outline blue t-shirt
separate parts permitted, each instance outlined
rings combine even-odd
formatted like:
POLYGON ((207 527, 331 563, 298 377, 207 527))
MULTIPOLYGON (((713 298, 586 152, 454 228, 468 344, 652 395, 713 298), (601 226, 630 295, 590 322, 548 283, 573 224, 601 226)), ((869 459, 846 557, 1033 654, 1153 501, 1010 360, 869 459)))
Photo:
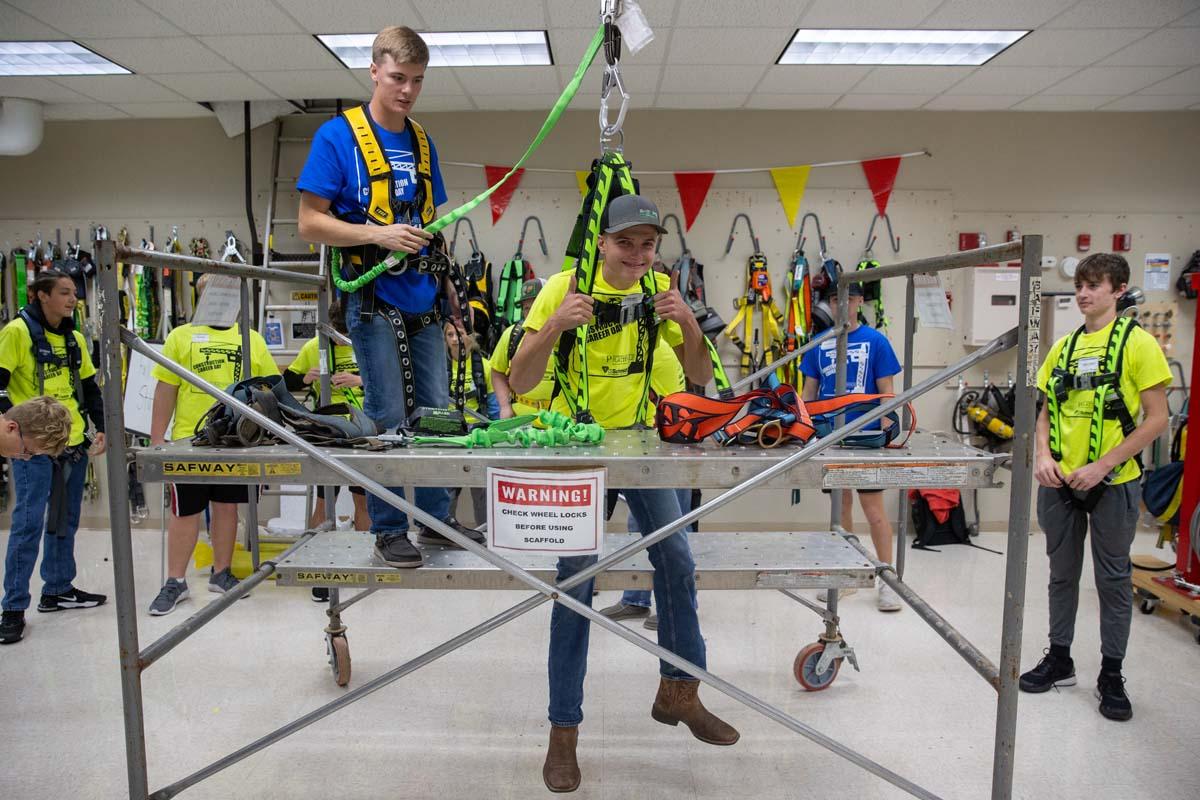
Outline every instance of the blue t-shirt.
MULTIPOLYGON (((858 328, 848 334, 846 380, 846 393, 878 394, 878 379, 893 376, 901 371, 901 366, 887 337, 874 328, 860 324, 858 328)), ((822 342, 820 346, 807 352, 802 358, 800 370, 805 377, 820 380, 818 399, 825 399, 836 396, 836 371, 837 339, 834 337, 822 342)), ((847 412, 845 419, 846 423, 866 412, 856 414, 847 412)), ((880 430, 876 423, 866 429, 880 430)))
MULTIPOLYGON (((358 152, 351 129, 345 118, 339 116, 325 122, 315 134, 308 157, 296 187, 331 201, 331 211, 339 218, 352 223, 365 223, 370 195, 370 182, 365 164, 358 152)), ((396 277, 385 273, 374 281, 376 296, 406 313, 424 313, 432 308, 437 289, 436 280, 431 276, 411 269, 396 277)), ((388 158, 396 180, 395 194, 399 199, 411 202, 415 195, 417 183, 413 141, 407 127, 399 133, 386 130, 376 123, 374 127, 380 139, 380 144, 388 158)), ((429 139, 432 180, 435 207, 447 201, 436 148, 429 139)), ((419 209, 412 219, 395 221, 421 227, 419 209)))

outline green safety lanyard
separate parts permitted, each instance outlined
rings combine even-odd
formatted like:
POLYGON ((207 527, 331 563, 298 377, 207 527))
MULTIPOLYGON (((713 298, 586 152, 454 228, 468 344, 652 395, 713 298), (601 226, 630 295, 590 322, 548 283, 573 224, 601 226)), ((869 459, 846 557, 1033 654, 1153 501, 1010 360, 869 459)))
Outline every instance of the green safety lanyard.
POLYGON ((560 413, 549 411, 542 411, 535 415, 522 415, 481 425, 463 436, 427 437, 414 437, 408 442, 415 445, 458 446, 468 448, 490 448, 504 445, 553 447, 583 444, 597 444, 603 441, 606 432, 600 425, 593 423, 579 423, 560 413), (534 421, 542 423, 544 428, 533 427, 534 421))
MULTIPOLYGON (((491 195, 521 168, 548 136, 577 93, 585 74, 603 43, 604 27, 600 26, 597 31, 575 73, 525 152, 503 178, 473 199, 430 223, 426 228, 430 233, 436 234, 468 214, 491 195)), ((331 260, 334 283, 341 292, 354 293, 384 272, 394 268, 407 258, 407 254, 399 251, 393 252, 381 262, 361 275, 349 281, 343 279, 340 274, 340 254, 338 248, 333 248, 331 260)))
MULTIPOLYGON (((873 304, 875 319, 875 328, 886 330, 888 326, 882 296, 882 283, 876 282, 876 294, 873 304)), ((872 258, 866 258, 858 263, 857 267, 857 271, 879 267, 880 263, 872 258)))

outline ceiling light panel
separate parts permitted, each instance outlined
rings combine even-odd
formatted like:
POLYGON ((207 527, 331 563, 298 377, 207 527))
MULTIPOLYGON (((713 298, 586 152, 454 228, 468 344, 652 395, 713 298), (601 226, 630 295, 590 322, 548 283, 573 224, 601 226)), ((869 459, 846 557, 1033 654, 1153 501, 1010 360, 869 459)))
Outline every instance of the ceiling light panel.
POLYGON ((983 64, 1030 32, 1026 30, 1005 31, 955 30, 873 30, 851 29, 799 29, 778 60, 778 64, 926 65, 937 66, 969 66, 983 64))
MULTIPOLYGON (((430 51, 430 67, 540 66, 553 64, 546 31, 480 31, 476 32, 420 32, 430 51)), ((352 69, 369 67, 371 60, 371 48, 376 34, 328 34, 316 36, 343 64, 352 69)))
POLYGON ((129 70, 72 41, 0 41, 0 76, 101 75, 130 74, 129 70))

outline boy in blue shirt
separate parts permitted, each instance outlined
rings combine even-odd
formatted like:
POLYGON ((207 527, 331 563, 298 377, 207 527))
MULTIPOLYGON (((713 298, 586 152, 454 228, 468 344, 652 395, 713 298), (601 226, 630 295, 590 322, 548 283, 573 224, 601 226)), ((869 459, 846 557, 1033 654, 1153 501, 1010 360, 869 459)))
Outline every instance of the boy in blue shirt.
MULTIPOLYGON (((848 334, 845 393, 894 393, 894 375, 901 371, 901 367, 886 336, 874 328, 861 324, 859 314, 863 301, 862 283, 850 283, 848 319, 852 327, 848 334)), ((802 356, 800 371, 805 377, 802 393, 804 402, 836 397, 837 338, 831 338, 802 356)), ((892 563, 893 531, 884 507, 882 490, 858 490, 860 503, 869 525, 871 538, 878 558, 886 563, 892 563)), ((880 611, 899 611, 902 607, 892 588, 881 582, 878 589, 877 606, 880 611)), ((841 524, 848 531, 852 531, 852 495, 850 491, 841 491, 841 524)), ((838 306, 835 287, 830 286, 828 300, 833 318, 837 320, 838 306)), ((848 423, 862 414, 846 413, 844 421, 848 423)), ((866 430, 880 430, 876 422, 866 430)))
MULTIPOLYGON (((340 248, 343 278, 351 279, 372 268, 394 250, 411 255, 422 254, 434 237, 422 228, 435 218, 436 206, 447 201, 434 144, 410 115, 422 87, 430 52, 421 37, 407 27, 392 26, 381 31, 373 42, 370 73, 375 85, 369 104, 351 109, 319 127, 297 185, 300 192, 299 233, 304 240, 340 248)), ((400 275, 386 272, 344 298, 347 326, 364 384, 364 410, 382 429, 393 430, 404 423, 415 406, 447 408, 449 399, 445 346, 439 321, 438 278, 416 268, 416 259, 408 258, 400 275)), ((408 517, 372 495, 367 502, 376 553, 388 565, 402 569, 422 566, 422 554, 407 540, 408 517)), ((483 545, 484 535, 460 525, 450 514, 449 495, 445 488, 418 488, 415 501, 418 507, 483 545)), ((422 524, 417 539, 420 543, 456 546, 422 524)), ((446 278, 446 296, 455 297, 446 278)))

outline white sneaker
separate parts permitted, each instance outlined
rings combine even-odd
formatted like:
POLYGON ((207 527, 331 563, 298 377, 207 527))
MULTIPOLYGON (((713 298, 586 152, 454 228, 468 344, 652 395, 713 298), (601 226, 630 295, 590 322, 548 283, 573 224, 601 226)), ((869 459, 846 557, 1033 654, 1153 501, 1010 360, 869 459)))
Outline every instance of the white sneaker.
MULTIPOLYGON (((839 600, 854 594, 857 592, 857 588, 853 587, 847 587, 838 590, 838 595, 839 600)), ((818 590, 817 597, 818 602, 824 603, 828 603, 828 596, 829 589, 818 590)))
POLYGON ((896 612, 902 610, 902 603, 898 596, 892 588, 885 583, 881 583, 878 589, 877 602, 877 609, 882 612, 896 612))

